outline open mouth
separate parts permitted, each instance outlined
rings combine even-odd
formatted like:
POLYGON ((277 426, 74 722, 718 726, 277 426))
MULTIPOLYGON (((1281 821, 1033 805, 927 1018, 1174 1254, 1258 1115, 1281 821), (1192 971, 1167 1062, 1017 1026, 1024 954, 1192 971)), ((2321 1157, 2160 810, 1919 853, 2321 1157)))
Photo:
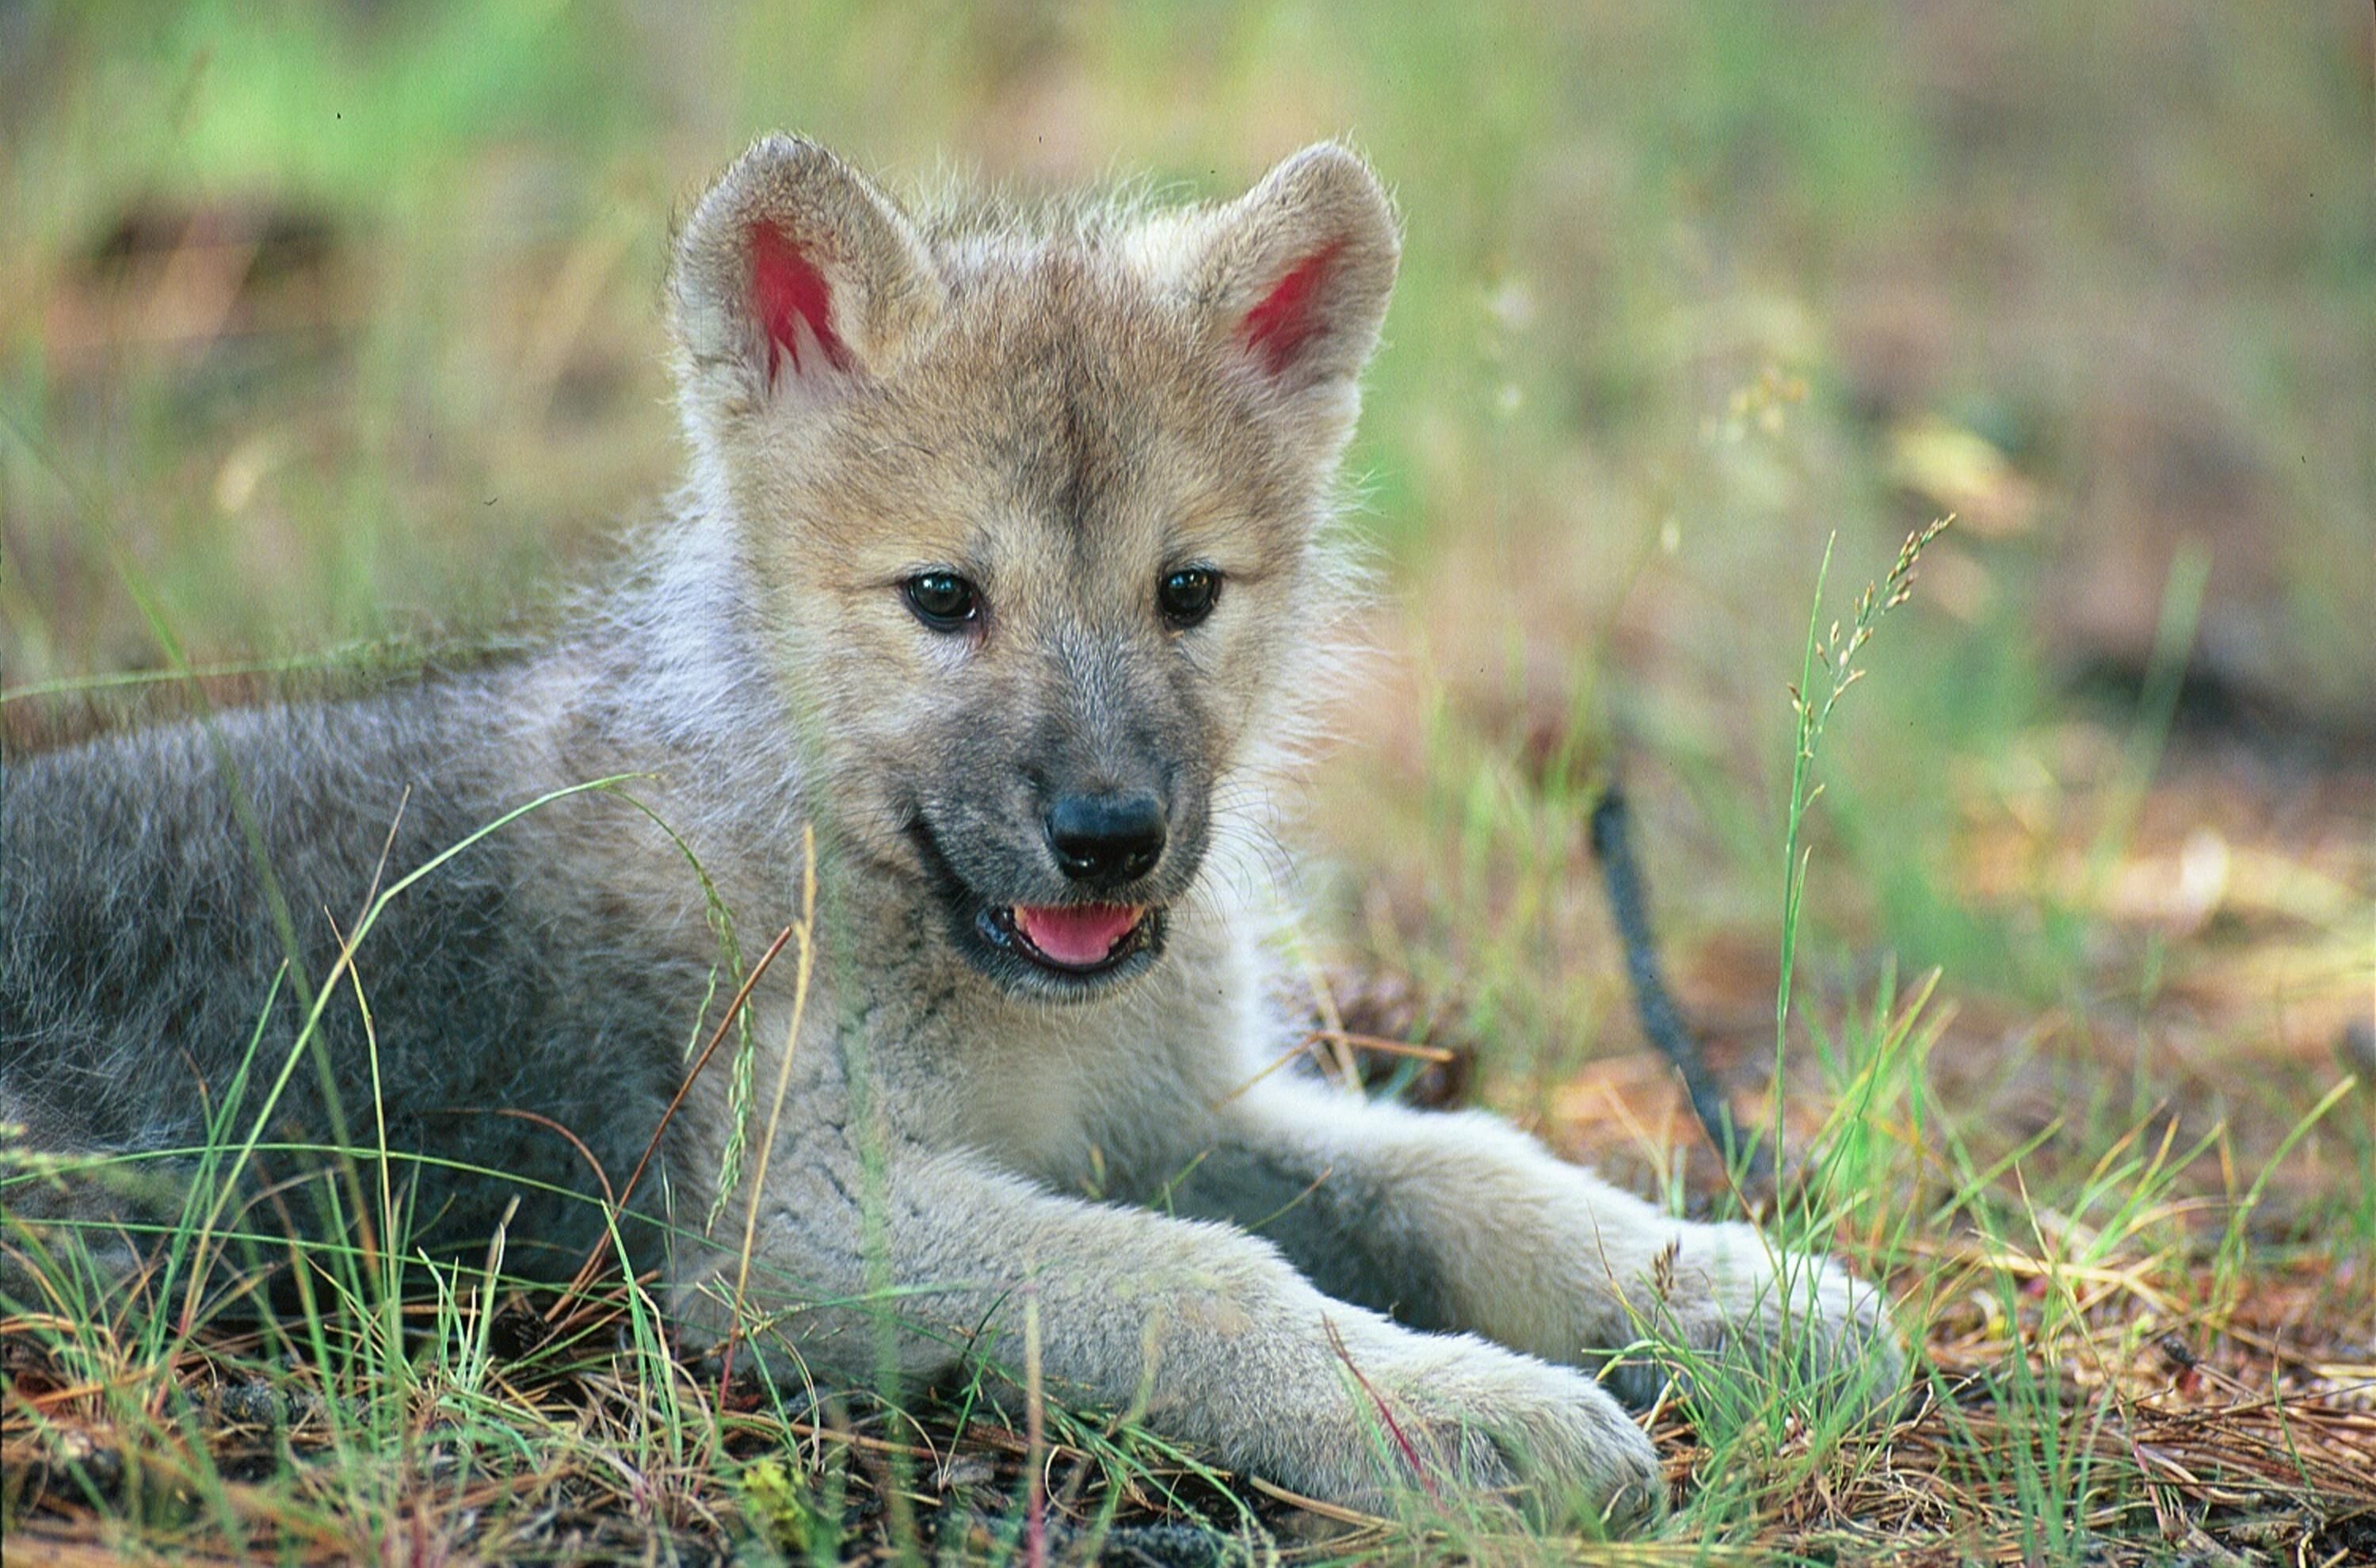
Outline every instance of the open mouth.
POLYGON ((919 813, 907 826, 926 875, 941 895, 957 949, 981 971, 1017 992, 1059 1002, 1088 998, 1146 969, 1161 956, 1167 935, 1167 908, 1156 903, 1087 902, 1056 904, 990 903, 949 863, 931 828, 919 813))
POLYGON ((1093 976, 1116 968, 1146 945, 1159 912, 1147 905, 1092 904, 1051 906, 1015 905, 982 909, 977 921, 978 931, 992 944, 1017 954, 1043 968, 1066 976, 1093 976))

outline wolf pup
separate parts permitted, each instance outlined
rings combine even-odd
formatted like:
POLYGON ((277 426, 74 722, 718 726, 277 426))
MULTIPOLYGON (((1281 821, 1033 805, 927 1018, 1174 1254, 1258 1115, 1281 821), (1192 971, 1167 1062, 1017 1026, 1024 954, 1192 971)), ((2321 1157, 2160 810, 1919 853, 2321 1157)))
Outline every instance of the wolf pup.
POLYGON ((1303 1494, 1375 1507, 1428 1471, 1622 1523, 1660 1506, 1654 1448, 1594 1371, 1645 1336, 1790 1362, 1858 1401, 1895 1384, 1900 1360, 1878 1293, 1821 1260, 1778 1256, 1749 1228, 1683 1223, 1571 1166, 1492 1116, 1421 1114, 1270 1069, 1294 1040, 1265 1004, 1265 798, 1289 763, 1349 577, 1329 538, 1338 467, 1398 261, 1396 216, 1372 171, 1340 146, 1312 147, 1229 205, 1170 211, 1109 202, 1022 211, 971 197, 908 209, 822 148, 780 137, 758 143, 698 201, 676 244, 669 297, 691 479, 624 582, 541 651, 358 701, 239 710, 13 761, 0 805, 0 1113, 35 1151, 149 1157, 8 1187, 12 1294, 65 1223, 125 1247, 180 1212, 201 1145, 257 1138, 224 1226, 268 1235, 293 1206, 301 1142, 407 1150, 412 1232, 482 1247, 511 1205, 509 1266, 566 1273, 603 1234, 602 1207, 660 1135, 624 1220, 689 1333, 740 1332, 774 1372, 851 1385, 934 1379, 973 1356, 1015 1364, 1030 1299, 1047 1380, 1303 1494), (731 1044, 664 1116, 734 987, 719 956, 729 914, 742 965, 812 908, 812 963, 776 962, 751 992, 747 1059, 731 1044))

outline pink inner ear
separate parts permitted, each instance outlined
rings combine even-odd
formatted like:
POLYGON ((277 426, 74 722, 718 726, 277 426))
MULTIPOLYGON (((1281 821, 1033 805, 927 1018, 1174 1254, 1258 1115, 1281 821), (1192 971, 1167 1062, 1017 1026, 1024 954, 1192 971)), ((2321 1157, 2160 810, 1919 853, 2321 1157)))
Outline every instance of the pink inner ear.
POLYGON ((768 339, 768 385, 774 386, 779 356, 789 356, 795 374, 801 370, 798 325, 804 321, 830 367, 847 372, 852 363, 848 350, 831 328, 827 281, 798 247, 766 221, 752 225, 753 304, 768 339))
POLYGON ((1342 240, 1326 245, 1296 264, 1246 315, 1240 330, 1249 346, 1262 356, 1266 369, 1274 377, 1284 373, 1324 326, 1317 296, 1343 245, 1342 240))

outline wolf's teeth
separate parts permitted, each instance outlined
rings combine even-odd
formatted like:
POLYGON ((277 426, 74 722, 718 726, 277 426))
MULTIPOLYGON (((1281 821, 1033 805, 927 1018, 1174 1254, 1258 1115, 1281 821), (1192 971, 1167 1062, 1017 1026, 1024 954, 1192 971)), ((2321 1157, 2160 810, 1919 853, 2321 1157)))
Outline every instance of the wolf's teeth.
POLYGON ((1004 949, 1013 947, 1016 933, 1011 908, 984 907, 977 914, 975 923, 977 933, 992 945, 1004 949))

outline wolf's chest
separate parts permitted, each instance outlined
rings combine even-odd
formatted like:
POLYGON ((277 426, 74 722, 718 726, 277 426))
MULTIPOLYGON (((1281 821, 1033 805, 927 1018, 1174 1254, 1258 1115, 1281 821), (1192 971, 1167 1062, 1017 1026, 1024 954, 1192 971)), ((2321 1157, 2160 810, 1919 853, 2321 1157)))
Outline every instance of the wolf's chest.
POLYGON ((1190 1006, 1155 1016, 1133 1008, 1102 1021, 1074 1020, 1037 1040, 1007 1042, 1011 1049, 995 1059, 976 1056, 956 1099, 963 1144, 992 1156, 1002 1165, 1068 1194, 1134 1201, 1203 1146, 1215 1113, 1231 1087, 1233 1052, 1224 1016, 1190 1006))

